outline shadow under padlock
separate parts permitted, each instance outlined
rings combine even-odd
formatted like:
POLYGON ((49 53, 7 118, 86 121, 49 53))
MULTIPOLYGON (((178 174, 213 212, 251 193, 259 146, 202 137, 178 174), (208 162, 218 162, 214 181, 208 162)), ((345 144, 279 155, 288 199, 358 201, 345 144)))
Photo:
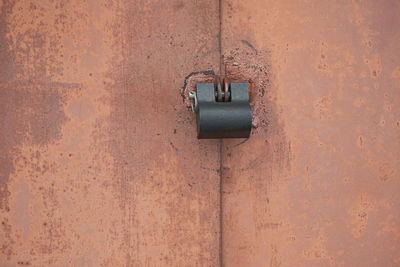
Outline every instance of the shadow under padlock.
POLYGON ((215 83, 198 83, 196 86, 196 91, 189 92, 189 98, 192 102, 192 111, 196 113, 197 127, 197 138, 202 139, 231 138, 248 138, 250 134, 252 125, 252 115, 249 102, 248 84, 235 82, 229 84, 225 82, 223 88, 219 82, 215 83))

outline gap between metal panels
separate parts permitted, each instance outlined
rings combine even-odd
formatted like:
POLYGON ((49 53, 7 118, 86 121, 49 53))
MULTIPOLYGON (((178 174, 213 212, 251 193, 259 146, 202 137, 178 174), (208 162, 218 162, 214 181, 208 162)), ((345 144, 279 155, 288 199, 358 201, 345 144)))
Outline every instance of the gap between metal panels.
MULTIPOLYGON (((223 205, 223 168, 222 164, 223 142, 222 138, 219 143, 220 147, 219 168, 219 229, 219 265, 222 267, 223 265, 223 257, 222 253, 223 247, 223 205)), ((218 13, 219 11, 219 32, 218 37, 219 45, 218 43, 219 51, 219 75, 220 77, 224 75, 223 71, 224 69, 224 64, 222 54, 222 0, 219 0, 218 13)))

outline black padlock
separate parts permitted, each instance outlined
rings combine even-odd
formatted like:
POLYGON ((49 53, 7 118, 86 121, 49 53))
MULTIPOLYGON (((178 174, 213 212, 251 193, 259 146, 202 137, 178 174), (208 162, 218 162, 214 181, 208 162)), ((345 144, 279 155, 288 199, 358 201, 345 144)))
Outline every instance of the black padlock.
POLYGON ((193 101, 192 106, 192 110, 196 113, 197 125, 197 135, 199 139, 232 138, 248 138, 251 132, 252 120, 252 116, 249 102, 248 83, 235 83, 225 84, 224 90, 221 90, 221 85, 212 83, 198 83, 196 86, 196 92, 189 92, 189 98, 193 101))

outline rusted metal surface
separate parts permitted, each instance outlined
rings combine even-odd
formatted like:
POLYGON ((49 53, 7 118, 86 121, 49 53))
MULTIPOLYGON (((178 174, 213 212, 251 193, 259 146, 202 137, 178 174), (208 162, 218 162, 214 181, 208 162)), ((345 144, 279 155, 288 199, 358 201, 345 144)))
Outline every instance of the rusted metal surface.
POLYGON ((218 3, 213 1, 47 1, 34 0, 30 1, 0 1, 0 8, 0 195, 1 220, 0 243, 0 261, 2 266, 28 265, 39 266, 217 266, 219 261, 219 140, 200 141, 196 140, 195 119, 182 101, 181 92, 182 83, 191 72, 197 72, 186 79, 187 84, 193 83, 194 77, 206 81, 207 74, 219 68, 219 52, 218 40, 219 24, 218 3))
POLYGON ((400 63, 399 42, 400 6, 398 1, 222 1, 222 49, 227 77, 250 79, 252 84, 253 113, 257 128, 253 130, 251 138, 245 142, 224 140, 222 150, 222 258, 225 266, 398 266, 400 262, 400 63))
POLYGON ((219 266, 221 255, 223 266, 392 266, 400 264, 400 103, 399 4, 395 1, 228 1, 125 1, 43 1, 0 1, 0 262, 2 266, 28 265, 39 266, 219 266), (231 81, 249 81, 254 128, 250 140, 197 140, 194 117, 185 98, 196 82, 215 82, 214 74, 231 81))

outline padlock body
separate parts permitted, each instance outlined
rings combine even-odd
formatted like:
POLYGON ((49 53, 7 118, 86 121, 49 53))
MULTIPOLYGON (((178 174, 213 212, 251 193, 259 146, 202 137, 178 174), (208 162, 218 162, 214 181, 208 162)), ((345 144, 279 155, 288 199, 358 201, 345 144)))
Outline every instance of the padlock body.
POLYGON ((199 139, 230 138, 248 138, 251 132, 252 120, 252 116, 250 107, 247 83, 231 83, 231 101, 227 102, 217 102, 215 98, 215 91, 213 83, 199 83, 196 87, 198 102, 197 121, 197 131, 199 139))

